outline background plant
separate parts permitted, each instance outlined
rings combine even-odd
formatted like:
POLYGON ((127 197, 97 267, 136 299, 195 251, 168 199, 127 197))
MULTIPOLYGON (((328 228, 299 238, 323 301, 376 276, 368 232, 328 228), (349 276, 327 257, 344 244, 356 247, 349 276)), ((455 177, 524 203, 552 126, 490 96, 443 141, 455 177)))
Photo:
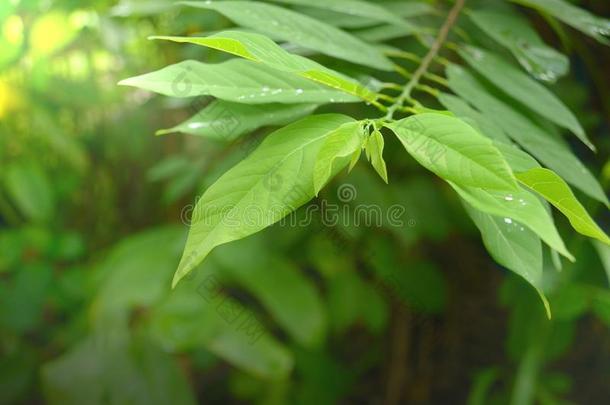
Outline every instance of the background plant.
MULTIPOLYGON (((607 212, 607 197, 593 174, 607 155, 607 91, 585 83, 599 82, 599 65, 591 63, 590 50, 608 55, 559 21, 605 43, 609 21, 559 1, 479 2, 309 2, 285 1, 271 2, 188 2, 176 8, 164 3, 101 4, 96 12, 58 1, 46 15, 36 3, 13 2, 4 7, 3 82, 2 193, 3 244, 3 371, 7 402, 43 397, 50 402, 211 402, 228 398, 256 403, 385 401, 438 402, 468 397, 471 402, 553 403, 569 397, 578 401, 603 397, 604 385, 583 382, 576 366, 556 365, 572 345, 583 347, 575 325, 597 337, 593 355, 603 364, 610 301, 603 267, 608 248, 573 235, 563 218, 556 222, 568 242, 563 243, 543 196, 579 232, 607 243, 607 237, 578 201, 601 219, 607 212), (507 357, 501 356, 501 338, 476 360, 464 345, 466 330, 479 328, 479 338, 490 341, 502 318, 486 329, 485 318, 508 313, 507 357), (353 213, 366 204, 386 213, 401 205, 401 227, 387 221, 379 226, 356 226, 353 213), (500 290, 502 310, 491 299, 502 274, 482 255, 467 214, 474 221, 492 258, 521 277, 509 277, 500 290), (207 60, 182 62, 122 82, 173 97, 150 99, 148 93, 118 91, 115 78, 186 58, 207 60), (300 219, 317 211, 308 227, 273 224, 289 213, 300 219), (184 241, 180 217, 191 226, 173 290, 168 289, 184 241), (193 44, 181 46, 142 40, 149 35, 201 33, 211 34, 158 38, 193 44), (145 139, 156 127, 175 126, 157 133, 184 132, 196 137, 145 139), (340 208, 333 227, 325 220, 331 206, 340 208), (449 359, 464 371, 432 359, 438 356, 449 359), (567 53, 578 64, 571 79, 567 53), (588 397, 587 384, 593 385, 601 397, 588 397), (148 229, 109 246, 127 233, 148 229), (380 383, 360 388, 373 375, 380 383), (587 114, 595 97, 599 112, 587 114), (200 270, 190 272, 211 252, 200 270), (178 125, 185 111, 193 116, 178 125)), ((609 371, 593 368, 591 381, 602 381, 609 371)))

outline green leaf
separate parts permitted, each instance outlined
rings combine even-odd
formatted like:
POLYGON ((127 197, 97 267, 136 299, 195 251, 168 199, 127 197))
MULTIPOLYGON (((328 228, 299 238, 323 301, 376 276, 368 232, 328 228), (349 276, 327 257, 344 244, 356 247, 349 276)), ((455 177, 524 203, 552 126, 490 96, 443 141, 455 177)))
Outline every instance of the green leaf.
POLYGON ((286 378, 293 366, 293 360, 289 349, 278 341, 260 321, 257 315, 232 298, 223 294, 216 273, 218 269, 208 266, 205 271, 183 283, 168 295, 167 299, 152 309, 146 321, 146 333, 160 343, 166 350, 177 351, 188 351, 198 348, 204 348, 225 361, 259 378, 269 380, 280 380, 286 378))
POLYGON ((361 278, 357 272, 347 271, 341 271, 328 280, 328 290, 327 297, 329 314, 332 320, 331 324, 334 330, 339 334, 349 331, 349 328, 360 321, 364 322, 369 330, 373 333, 378 333, 383 331, 388 319, 388 309, 383 297, 379 290, 378 286, 368 283, 361 278))
POLYGON ((250 105, 228 102, 220 100, 215 100, 189 119, 174 127, 157 131, 157 135, 161 135, 176 132, 180 132, 200 136, 211 139, 226 142, 232 141, 263 126, 285 125, 312 113, 317 106, 310 104, 278 104, 250 105))
POLYGON ((44 365, 41 369, 41 376, 46 403, 53 405, 58 404, 101 404, 105 402, 159 405, 174 401, 180 404, 188 405, 197 403, 193 392, 177 360, 161 348, 154 345, 145 338, 132 338, 121 336, 121 332, 114 330, 101 334, 88 336, 65 353, 44 365))
POLYGON ((213 10, 222 14, 240 26, 250 28, 272 37, 281 39, 330 56, 379 69, 389 71, 393 69, 391 61, 385 57, 379 49, 337 28, 307 16, 284 8, 269 4, 249 1, 195 2, 188 1, 180 3, 189 6, 213 10))
POLYGON ((259 238, 252 238, 224 246, 217 251, 214 257, 222 268, 222 274, 227 276, 229 281, 234 281, 254 296, 272 316, 277 322, 296 342, 304 347, 312 349, 320 348, 324 342, 326 334, 326 315, 322 297, 310 279, 306 277, 292 263, 271 254, 260 255, 261 251, 269 250, 268 247, 259 242, 259 238))
POLYGON ((177 226, 156 228, 131 236, 122 240, 106 254, 105 259, 99 266, 100 278, 104 280, 99 286, 93 301, 93 310, 90 314, 90 319, 97 329, 101 330, 122 325, 127 325, 130 312, 134 307, 146 308, 154 304, 164 297, 180 252, 180 246, 184 238, 184 230, 177 226), (137 290, 131 287, 138 285, 137 290))
POLYGON ((569 71, 569 61, 567 57, 544 43, 526 19, 516 14, 487 10, 478 10, 467 13, 471 20, 483 31, 497 42, 509 49, 522 66, 533 76, 540 80, 553 82, 558 78, 563 76, 569 71))
POLYGON ((355 152, 361 149, 364 138, 363 123, 358 121, 344 124, 329 134, 328 134, 317 155, 314 167, 313 178, 315 194, 317 195, 337 170, 339 168, 345 167, 355 152))
POLYGON ((562 178, 552 171, 544 168, 534 168, 524 172, 516 173, 517 179, 526 186, 540 194, 542 196, 566 216, 575 230, 582 234, 599 240, 610 245, 610 239, 599 227, 576 198, 569 187, 562 178))
POLYGON ((404 37, 419 32, 417 28, 410 28, 402 26, 390 25, 383 25, 379 26, 371 27, 352 32, 358 37, 368 42, 377 42, 381 43, 392 39, 404 37))
POLYGON ((444 114, 432 113, 424 113, 411 116, 407 118, 385 125, 395 133, 408 152, 422 165, 442 178, 467 186, 489 188, 499 190, 519 190, 516 181, 508 165, 500 153, 492 144, 491 140, 481 135, 473 128, 461 120, 444 114))
POLYGON ((467 47, 459 53, 473 68, 504 92, 535 112, 552 122, 573 132, 591 149, 595 150, 594 146, 587 137, 583 129, 574 114, 549 90, 494 54, 475 47, 467 47))
POLYGON ((347 116, 335 114, 310 116, 272 133, 251 155, 224 174, 208 189, 197 203, 191 227, 182 258, 173 280, 174 285, 204 259, 213 248, 225 243, 243 238, 259 231, 276 222, 314 197, 313 171, 316 157, 326 138, 340 126, 353 120, 347 116))
POLYGON ((398 25, 412 27, 412 25, 379 5, 364 1, 356 0, 335 0, 331 1, 323 0, 272 0, 272 1, 281 3, 311 7, 343 13, 352 16, 357 16, 364 17, 378 21, 398 25))
POLYGON ((609 284, 610 282, 610 247, 594 240, 593 244, 598 253, 599 256, 606 273, 609 284))
POLYGON ((528 152, 543 164, 556 172, 569 183, 578 188, 590 196, 608 205, 608 200, 598 181, 582 163, 561 140, 553 137, 535 124, 527 117, 493 95, 466 70, 453 64, 446 69, 450 88, 458 94, 462 99, 467 100, 472 104, 489 119, 493 121, 528 152))
POLYGON ((486 248, 496 262, 521 276, 537 290, 549 314, 548 302, 542 291, 543 258, 541 241, 536 234, 516 221, 507 221, 503 218, 487 214, 473 208, 465 202, 464 207, 479 230, 486 248))
POLYGON ((375 129, 372 133, 367 139, 365 146, 367 157, 370 160, 371 164, 375 170, 384 181, 386 183, 388 183, 387 167, 383 157, 384 141, 383 136, 379 130, 375 129))
POLYGON ((223 51, 256 62, 264 64, 275 70, 294 74, 328 86, 373 103, 377 99, 377 95, 366 88, 353 79, 325 67, 316 62, 302 56, 289 53, 270 39, 259 34, 237 31, 224 31, 207 37, 175 37, 159 36, 150 38, 168 40, 181 43, 190 43, 223 51))
POLYGON ((518 147, 514 145, 495 141, 494 144, 502 154, 510 166, 514 173, 526 171, 535 168, 539 168, 540 164, 531 156, 527 153, 523 151, 518 147))
POLYGON ((192 97, 206 95, 213 96, 224 100, 247 104, 290 103, 317 103, 340 102, 356 102, 357 98, 297 76, 272 69, 266 66, 249 61, 237 59, 218 64, 207 64, 195 61, 185 61, 165 67, 157 71, 123 80, 118 84, 137 87, 172 97, 192 97))
POLYGON ((554 17, 580 31, 596 39, 600 42, 606 44, 610 44, 607 38, 610 36, 610 19, 599 17, 581 8, 575 6, 563 0, 510 0, 516 3, 537 9, 554 17))
POLYGON ((510 143, 510 140, 503 130, 497 126, 494 122, 490 120, 479 112, 474 109, 463 100, 451 94, 443 93, 442 92, 437 96, 440 103, 457 117, 476 127, 482 135, 504 142, 510 143))
POLYGON ((36 222, 42 222, 52 220, 55 209, 55 198, 51 184, 46 174, 38 165, 33 162, 17 162, 6 165, 3 169, 2 178, 7 193, 24 216, 30 220, 36 222))
MULTIPOLYGON (((379 21, 378 19, 369 18, 326 9, 305 6, 297 8, 297 10, 327 24, 338 27, 354 29, 378 25, 379 21)), ((387 10, 392 14, 404 18, 416 17, 428 14, 434 14, 435 10, 431 5, 423 2, 410 1, 408 5, 402 2, 375 2, 387 10)), ((333 7, 333 2, 327 2, 331 4, 327 7, 333 7)))
POLYGON ((550 215, 543 204, 536 196, 525 190, 509 193, 470 187, 462 187, 450 182, 450 184, 465 201, 474 208, 485 213, 502 218, 508 225, 516 221, 533 231, 547 244, 573 262, 573 257, 566 248, 558 232, 550 215))

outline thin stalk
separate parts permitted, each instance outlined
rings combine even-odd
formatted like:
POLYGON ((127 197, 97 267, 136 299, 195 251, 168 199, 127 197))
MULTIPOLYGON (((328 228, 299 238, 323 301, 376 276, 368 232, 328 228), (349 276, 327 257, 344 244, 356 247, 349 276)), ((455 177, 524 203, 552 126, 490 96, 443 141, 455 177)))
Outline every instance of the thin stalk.
POLYGON ((422 62, 409 81, 406 85, 401 94, 393 105, 389 107, 387 113, 383 119, 387 121, 392 120, 395 112, 404 102, 409 97, 412 90, 418 83, 421 78, 427 71, 431 63, 442 47, 451 29, 456 22, 461 10, 464 6, 465 0, 457 0, 450 11, 438 34, 438 35, 428 52, 423 59, 422 62))

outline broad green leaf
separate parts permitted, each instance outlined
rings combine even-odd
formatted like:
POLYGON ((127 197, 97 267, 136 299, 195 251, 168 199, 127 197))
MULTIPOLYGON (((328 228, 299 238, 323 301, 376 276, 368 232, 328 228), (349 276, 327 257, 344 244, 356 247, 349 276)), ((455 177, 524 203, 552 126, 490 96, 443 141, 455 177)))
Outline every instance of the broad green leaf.
POLYGON ((610 282, 610 247, 594 240, 593 244, 598 253, 599 256, 606 273, 609 284, 610 282))
POLYGON ((510 166, 514 173, 527 171, 533 168, 539 168, 540 164, 531 156, 522 150, 517 146, 497 141, 495 141, 494 145, 502 154, 510 166))
POLYGON ((416 1, 412 0, 406 1, 382 0, 384 1, 377 1, 377 3, 394 14, 404 18, 416 17, 424 15, 432 15, 438 12, 436 8, 426 0, 420 0, 416 1))
POLYGON ((367 139, 365 146, 367 157, 370 161, 372 166, 382 179, 388 184, 388 177, 386 164, 383 158, 384 140, 383 136, 379 130, 375 129, 371 135, 367 139))
POLYGON ((467 203, 474 208, 490 215, 501 217, 508 225, 516 221, 534 232, 547 244, 573 262, 573 257, 566 248, 560 236, 550 215, 541 201, 528 191, 522 189, 516 192, 509 193, 470 187, 462 187, 450 182, 450 184, 467 203))
POLYGON ((357 272, 349 271, 340 271, 328 280, 328 290, 327 297, 329 314, 332 320, 331 324, 334 330, 339 334, 346 332, 353 325, 359 321, 363 321, 371 332, 376 333, 383 331, 388 319, 388 306, 378 286, 367 282, 360 277, 357 272))
POLYGON ((354 35, 368 42, 383 42, 392 39, 404 37, 419 31, 417 28, 408 28, 403 26, 391 25, 382 25, 380 26, 371 27, 353 32, 354 35))
MULTIPOLYGON (((379 20, 362 16, 346 14, 346 13, 324 9, 305 6, 297 8, 297 10, 327 24, 338 27, 354 29, 378 25, 379 20)), ((410 1, 408 4, 401 2, 375 2, 380 6, 390 11, 391 14, 404 18, 416 17, 429 14, 434 14, 435 10, 431 5, 423 2, 410 1)), ((327 2, 330 3, 329 7, 333 7, 332 2, 327 2)))
POLYGON ((443 114, 435 113, 422 113, 385 125, 395 133, 407 151, 422 165, 444 179, 466 186, 487 188, 506 191, 511 190, 517 191, 518 187, 510 168, 500 153, 493 145, 490 139, 479 134, 474 128, 457 118, 443 114))
POLYGON ((516 3, 537 9, 554 17, 578 30, 579 30, 605 44, 610 44, 607 38, 610 36, 610 19, 599 17, 583 9, 573 5, 566 1, 562 0, 510 0, 516 3))
POLYGON ((402 25, 410 28, 414 26, 381 6, 366 1, 356 0, 335 0, 331 1, 323 0, 271 0, 280 3, 312 7, 343 13, 352 16, 358 16, 373 19, 377 21, 384 22, 396 25, 402 25))
POLYGON ((354 80, 304 57, 289 53, 270 39, 259 34, 237 31, 225 31, 206 37, 151 37, 157 39, 161 39, 184 43, 190 43, 215 49, 239 56, 246 59, 264 64, 275 70, 294 74, 306 78, 371 102, 376 101, 377 95, 354 80))
POLYGON ((363 122, 349 122, 342 125, 334 131, 328 134, 317 155, 314 167, 313 178, 315 194, 317 195, 330 179, 334 173, 336 173, 338 167, 345 167, 355 152, 361 149, 364 138, 363 122))
POLYGON ((533 76, 537 79, 552 82, 566 74, 569 69, 569 61, 567 57, 544 43, 526 19, 518 15, 509 13, 489 10, 478 10, 468 13, 471 20, 483 31, 497 42, 509 49, 522 66, 533 76))
POLYGON ((528 152, 543 164, 556 172, 569 183, 578 188, 588 195, 608 205, 608 200, 598 181, 582 163, 560 139, 556 139, 539 127, 527 117, 493 95, 466 70, 453 64, 446 69, 450 88, 458 94, 462 99, 467 100, 486 116, 500 127, 513 139, 517 142, 528 152))
POLYGON ((374 19, 358 16, 351 15, 334 11, 311 7, 302 6, 300 7, 295 7, 294 10, 329 25, 345 29, 356 29, 375 26, 379 24, 379 21, 374 19))
POLYGON ((107 253, 103 262, 99 265, 98 270, 103 281, 98 288, 89 317, 97 329, 101 330, 127 324, 130 311, 135 307, 146 308, 156 303, 165 296, 168 290, 167 286, 171 279, 175 264, 179 256, 181 243, 184 239, 184 233, 183 228, 176 226, 153 229, 125 238, 107 253), (131 287, 138 284, 137 290, 131 287))
POLYGON ((548 302, 544 296, 541 285, 543 269, 542 243, 536 234, 516 221, 507 221, 503 218, 487 214, 472 208, 469 204, 463 203, 466 210, 480 232, 485 246, 487 250, 496 262, 521 276, 537 290, 549 314, 548 302))
POLYGON ((13 201, 22 214, 28 219, 35 222, 44 222, 52 219, 55 211, 55 198, 52 186, 47 175, 38 165, 33 162, 26 162, 22 161, 5 165, 0 173, 1 179, 7 193, 13 201))
POLYGON ((610 239, 599 227, 576 198, 569 187, 562 178, 552 171, 544 168, 534 168, 524 172, 516 173, 517 179, 527 187, 537 192, 553 205, 566 216, 575 230, 582 234, 599 240, 610 245, 610 239))
POLYGON ((251 155, 224 174, 207 190, 197 203, 188 237, 181 261, 174 277, 173 286, 200 263, 215 246, 243 238, 259 231, 276 222, 314 197, 313 171, 316 157, 327 136, 344 124, 354 120, 346 116, 335 114, 310 116, 272 133, 251 155))
POLYGON ((257 315, 237 301, 224 295, 220 289, 220 277, 217 277, 218 269, 208 266, 205 271, 177 287, 166 299, 151 310, 145 324, 147 335, 156 340, 168 351, 187 351, 199 348, 203 348, 238 368, 265 380, 278 380, 286 377, 294 364, 290 351, 282 344, 276 340, 266 327, 262 324, 257 315))
POLYGON ((224 100, 247 104, 290 103, 356 102, 358 98, 285 72, 278 71, 257 63, 244 60, 236 59, 218 64, 207 64, 191 60, 168 66, 157 71, 123 80, 119 84, 141 88, 172 97, 192 97, 206 95, 210 95, 224 100))
POLYGON ((186 405, 197 404, 195 396, 177 360, 161 348, 148 341, 145 337, 137 338, 122 337, 117 339, 117 331, 113 330, 97 335, 91 335, 74 345, 62 355, 45 364, 41 369, 41 378, 44 389, 45 402, 51 405, 70 404, 87 404, 120 403, 160 405, 172 402, 186 405))
POLYGON ((440 103, 457 117, 476 127, 480 133, 490 138, 501 141, 509 144, 511 141, 501 128, 482 114, 474 109, 463 100, 451 94, 440 92, 438 98, 440 103))
POLYGON ((225 142, 230 142, 245 134, 249 133, 263 126, 285 125, 312 113, 317 106, 310 104, 278 104, 250 105, 228 102, 220 100, 215 100, 189 119, 174 127, 157 131, 157 135, 179 132, 190 134, 225 142))
POLYGON ((575 116, 555 95, 546 88, 494 54, 475 47, 466 47, 459 54, 478 72, 504 92, 535 112, 552 122, 573 132, 591 149, 596 149, 587 137, 583 129, 575 116))
POLYGON ((222 272, 229 280, 235 282, 254 296, 271 315, 276 321, 296 342, 304 347, 312 349, 320 348, 326 337, 326 315, 322 297, 310 279, 306 277, 292 263, 268 253, 261 256, 261 252, 270 249, 255 238, 250 238, 224 246, 217 251, 214 257, 220 266, 222 272))
POLYGON ((248 1, 196 2, 189 1, 180 3, 189 6, 213 10, 222 14, 240 26, 250 28, 270 36, 281 39, 330 56, 379 69, 388 71, 393 69, 391 61, 385 57, 379 49, 337 28, 302 14, 270 4, 248 1))

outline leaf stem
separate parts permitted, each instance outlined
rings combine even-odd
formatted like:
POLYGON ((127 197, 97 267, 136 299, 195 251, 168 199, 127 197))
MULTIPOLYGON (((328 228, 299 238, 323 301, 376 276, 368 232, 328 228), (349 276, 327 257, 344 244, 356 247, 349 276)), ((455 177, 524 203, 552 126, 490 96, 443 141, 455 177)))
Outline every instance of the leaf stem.
POLYGON ((446 39, 450 30, 456 22, 461 11, 464 6, 465 0, 456 0, 445 21, 440 29, 436 39, 422 61, 418 68, 414 73, 409 81, 405 86, 401 94, 393 105, 389 107, 387 113, 383 119, 387 121, 392 120, 395 112, 403 103, 409 97, 412 90, 418 83, 421 78, 427 71, 431 63, 438 53, 446 39))

